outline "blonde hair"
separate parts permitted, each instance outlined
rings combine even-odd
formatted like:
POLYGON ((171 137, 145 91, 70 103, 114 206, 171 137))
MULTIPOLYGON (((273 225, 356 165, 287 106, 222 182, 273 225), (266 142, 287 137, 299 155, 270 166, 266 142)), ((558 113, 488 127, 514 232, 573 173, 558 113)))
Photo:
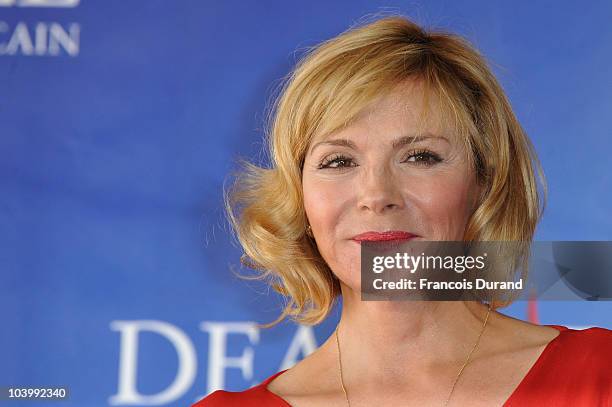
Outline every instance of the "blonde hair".
POLYGON ((288 317, 301 324, 316 325, 327 317, 340 293, 339 281, 322 258, 313 239, 306 235, 307 220, 303 204, 301 181, 302 168, 307 149, 315 134, 328 134, 347 125, 370 102, 402 81, 412 78, 422 80, 427 98, 431 94, 439 101, 442 112, 453 125, 465 144, 479 182, 484 186, 476 209, 467 224, 464 241, 531 241, 545 204, 546 191, 542 171, 533 147, 514 114, 501 86, 489 69, 485 60, 466 40, 454 34, 437 31, 427 31, 403 16, 393 15, 353 27, 338 36, 310 49, 286 79, 271 113, 266 134, 271 164, 266 168, 244 161, 230 190, 225 192, 225 205, 229 219, 244 253, 241 262, 258 271, 254 277, 240 276, 246 279, 264 279, 286 299, 282 313, 274 322, 260 326, 271 327, 288 317), (542 202, 537 187, 535 171, 536 167, 545 192, 542 202))

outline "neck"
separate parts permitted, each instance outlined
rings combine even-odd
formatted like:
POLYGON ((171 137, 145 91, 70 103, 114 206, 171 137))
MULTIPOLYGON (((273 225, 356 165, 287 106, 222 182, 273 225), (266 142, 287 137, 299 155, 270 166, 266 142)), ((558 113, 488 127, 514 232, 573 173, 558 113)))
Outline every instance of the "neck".
MULTIPOLYGON (((342 288, 343 298, 342 314, 338 328, 340 345, 342 349, 343 369, 348 372, 374 372, 381 381, 388 380, 399 377, 410 377, 409 372, 433 370, 437 367, 456 365, 464 362, 467 355, 482 331, 488 306, 474 302, 432 301, 361 301, 359 294, 343 284, 342 288)), ((495 312, 491 312, 488 323, 493 319, 495 312)), ((358 380, 357 373, 353 380, 358 380)))

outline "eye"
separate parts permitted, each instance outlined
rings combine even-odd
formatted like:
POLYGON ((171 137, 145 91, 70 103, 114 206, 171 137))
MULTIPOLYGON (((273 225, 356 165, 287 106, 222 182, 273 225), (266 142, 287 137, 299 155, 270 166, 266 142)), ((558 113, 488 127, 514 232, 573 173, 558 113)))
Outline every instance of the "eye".
POLYGON ((442 159, 436 154, 428 150, 418 150, 410 153, 404 162, 412 162, 417 165, 428 166, 432 166, 442 161, 442 159))
MULTIPOLYGON (((417 165, 430 167, 442 161, 441 157, 435 153, 425 149, 422 150, 412 151, 403 162, 411 162, 417 165)), ((356 166, 351 158, 342 154, 336 154, 325 159, 318 165, 317 169, 333 169, 340 170, 342 169, 356 166)))
POLYGON ((325 159, 319 164, 318 169, 340 169, 352 166, 348 164, 353 163, 351 158, 341 154, 337 154, 325 159))

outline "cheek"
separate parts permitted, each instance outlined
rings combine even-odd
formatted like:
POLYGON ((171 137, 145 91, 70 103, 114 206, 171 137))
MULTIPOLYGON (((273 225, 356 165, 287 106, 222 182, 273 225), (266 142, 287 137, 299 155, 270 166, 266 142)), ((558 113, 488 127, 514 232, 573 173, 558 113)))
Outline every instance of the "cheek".
POLYGON ((349 206, 348 201, 351 197, 351 193, 354 189, 350 182, 332 182, 328 180, 320 180, 304 179, 304 204, 307 216, 315 235, 316 243, 320 254, 337 276, 346 284, 358 289, 359 279, 360 246, 356 243, 348 240, 345 234, 347 230, 342 223, 346 218, 349 206))
POLYGON ((314 231, 318 232, 317 236, 329 236, 333 233, 335 225, 341 214, 343 203, 342 198, 347 196, 343 191, 343 186, 338 185, 338 183, 325 182, 324 180, 318 180, 305 178, 303 190, 304 194, 304 205, 307 217, 314 231))
POLYGON ((472 197, 470 184, 464 179, 447 174, 418 184, 422 185, 414 195, 424 227, 432 240, 461 240, 470 213, 472 197))

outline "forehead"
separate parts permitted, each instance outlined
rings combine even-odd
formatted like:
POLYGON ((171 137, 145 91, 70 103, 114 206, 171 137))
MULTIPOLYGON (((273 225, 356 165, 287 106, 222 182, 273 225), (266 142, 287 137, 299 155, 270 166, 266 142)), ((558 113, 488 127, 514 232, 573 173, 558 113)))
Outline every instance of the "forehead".
POLYGON ((388 136, 394 136, 405 135, 414 137, 422 135, 440 135, 450 140, 453 136, 437 98, 432 95, 426 93, 421 81, 411 80, 406 80, 397 84, 368 103, 352 117, 342 125, 336 125, 333 131, 315 136, 311 145, 334 138, 350 138, 370 135, 377 138, 388 136))
POLYGON ((360 111, 351 122, 351 125, 388 127, 408 127, 410 131, 421 132, 436 132, 441 131, 444 123, 437 100, 425 94, 421 82, 413 81, 406 81, 397 85, 371 102, 360 111))

